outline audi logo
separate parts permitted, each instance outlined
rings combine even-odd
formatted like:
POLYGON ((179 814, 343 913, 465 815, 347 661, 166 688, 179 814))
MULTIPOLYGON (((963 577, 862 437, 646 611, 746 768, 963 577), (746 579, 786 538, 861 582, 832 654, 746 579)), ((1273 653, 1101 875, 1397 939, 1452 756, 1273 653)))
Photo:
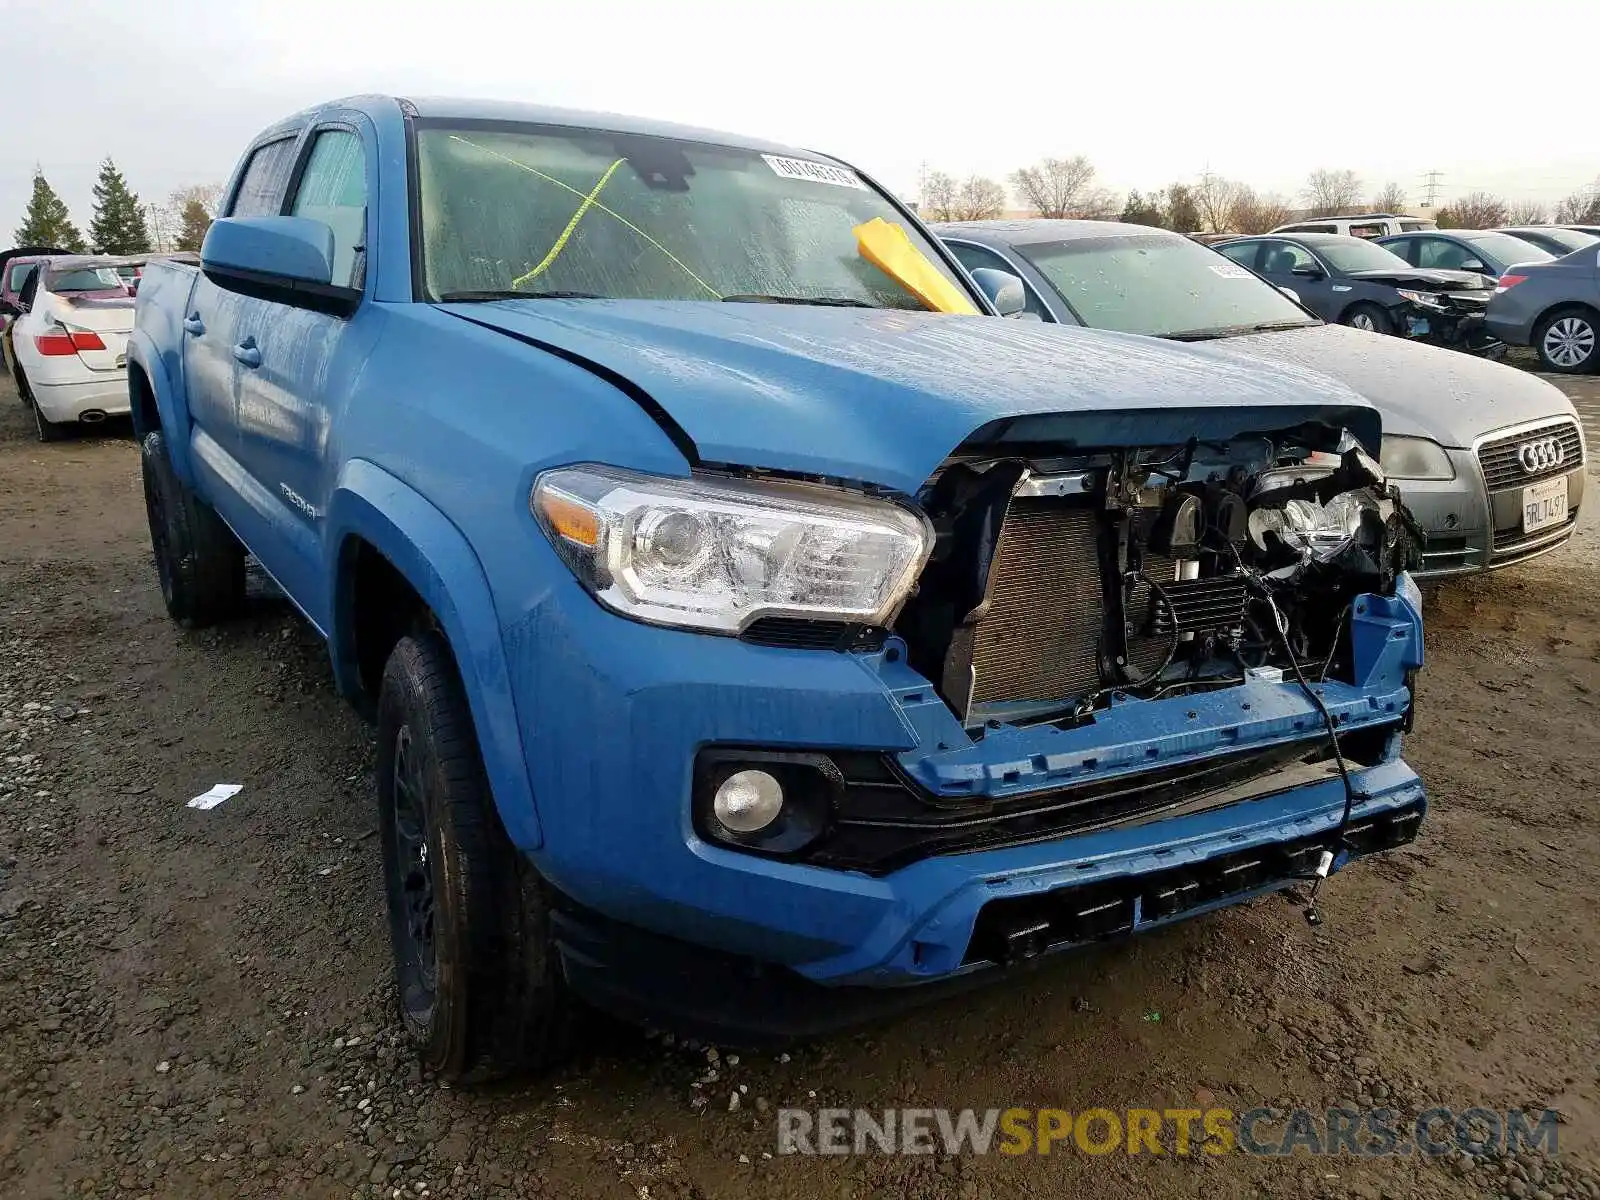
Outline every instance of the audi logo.
POLYGON ((1548 437, 1525 442, 1518 448, 1517 459, 1525 472, 1533 474, 1559 467, 1565 462, 1565 451, 1558 438, 1548 437))

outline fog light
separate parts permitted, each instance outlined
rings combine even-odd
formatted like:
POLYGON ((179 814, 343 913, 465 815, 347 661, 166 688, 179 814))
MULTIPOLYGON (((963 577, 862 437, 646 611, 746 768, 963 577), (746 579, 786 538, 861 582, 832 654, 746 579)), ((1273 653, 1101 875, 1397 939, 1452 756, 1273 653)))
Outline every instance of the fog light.
POLYGON ((729 831, 740 834, 753 834, 769 826, 780 814, 784 801, 783 789, 776 778, 764 771, 746 768, 731 775, 716 789, 712 808, 715 816, 729 831))

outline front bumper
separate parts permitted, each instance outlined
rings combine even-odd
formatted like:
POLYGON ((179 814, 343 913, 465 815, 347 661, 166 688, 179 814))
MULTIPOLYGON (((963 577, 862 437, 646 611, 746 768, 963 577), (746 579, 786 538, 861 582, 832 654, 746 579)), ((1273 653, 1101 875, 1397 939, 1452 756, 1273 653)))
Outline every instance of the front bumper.
POLYGON ((1581 463, 1567 473, 1569 517, 1561 526, 1524 536, 1521 532, 1521 487, 1508 487, 1489 492, 1476 454, 1471 449, 1447 449, 1456 477, 1448 481, 1397 480, 1404 502, 1428 536, 1421 568, 1414 573, 1417 579, 1431 581, 1506 567, 1549 553, 1571 540, 1586 485, 1586 471, 1581 463))
MULTIPOLYGON (((1143 877, 1235 853, 1329 834, 1339 822, 1345 796, 1338 777, 1283 776, 1212 806, 1141 817, 1089 831, 967 852, 934 854, 880 875, 759 856, 699 837, 692 818, 693 763, 705 746, 891 754, 905 775, 952 804, 1010 800, 1071 783, 1124 778, 1152 767, 1200 766, 1227 752, 1318 739, 1321 717, 1295 683, 1252 682, 1202 695, 1116 704, 1080 728, 1004 727, 975 742, 921 676, 908 669, 897 638, 873 653, 783 649, 645 626, 606 614, 572 583, 566 595, 557 588, 504 635, 512 662, 512 686, 544 839, 528 851, 536 867, 571 907, 616 926, 669 938, 823 985, 895 986, 951 979, 984 969, 968 955, 988 904, 1143 877)), ((1403 599, 1366 596, 1351 619, 1358 680, 1320 685, 1343 733, 1394 730, 1410 706, 1409 678, 1421 660, 1421 618, 1403 599)), ((1351 771, 1362 817, 1421 806, 1423 785, 1399 756, 1397 735, 1371 765, 1351 771)), ((574 935, 564 947, 573 981, 610 970, 588 939, 574 935)), ((1249 892, 1218 897, 1223 904, 1286 881, 1269 877, 1249 892)))

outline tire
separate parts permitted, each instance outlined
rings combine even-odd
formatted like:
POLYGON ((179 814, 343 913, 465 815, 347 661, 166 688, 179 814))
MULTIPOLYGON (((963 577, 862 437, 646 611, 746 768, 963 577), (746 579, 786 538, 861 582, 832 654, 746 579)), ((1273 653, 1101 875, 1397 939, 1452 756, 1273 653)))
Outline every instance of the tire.
POLYGON ((495 809, 454 659, 440 634, 429 631, 402 638, 387 661, 378 702, 377 787, 384 876, 398 995, 403 1023, 425 1067, 450 1080, 476 1083, 545 1067, 567 1054, 572 1038, 572 1010, 550 936, 547 891, 531 865, 510 843, 495 809))
POLYGON ((161 430, 148 432, 141 445, 141 466, 151 541, 164 602, 171 618, 185 628, 201 628, 240 614, 245 604, 245 550, 225 523, 177 477, 166 450, 161 430))
POLYGON ((1394 332, 1394 325, 1388 314, 1378 305, 1367 302, 1358 302, 1345 311, 1341 317, 1341 323, 1351 327, 1381 334, 1390 334, 1394 332))
POLYGON ((1593 372, 1600 367, 1600 316, 1593 310, 1581 307, 1560 308, 1541 319, 1535 329, 1532 342, 1545 371, 1564 374, 1580 374, 1593 372))
POLYGON ((61 441, 70 433, 76 423, 54 422, 44 416, 40 407, 29 393, 29 406, 32 410, 35 422, 37 440, 44 444, 61 441))

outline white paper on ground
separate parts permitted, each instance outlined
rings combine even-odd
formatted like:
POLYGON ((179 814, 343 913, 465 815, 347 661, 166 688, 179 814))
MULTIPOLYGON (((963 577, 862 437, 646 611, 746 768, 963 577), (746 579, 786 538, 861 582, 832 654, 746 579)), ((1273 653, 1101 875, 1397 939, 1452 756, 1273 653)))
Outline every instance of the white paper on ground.
POLYGON ((203 810, 208 810, 217 806, 235 795, 243 789, 241 784, 214 784, 205 792, 189 801, 187 807, 203 810))

